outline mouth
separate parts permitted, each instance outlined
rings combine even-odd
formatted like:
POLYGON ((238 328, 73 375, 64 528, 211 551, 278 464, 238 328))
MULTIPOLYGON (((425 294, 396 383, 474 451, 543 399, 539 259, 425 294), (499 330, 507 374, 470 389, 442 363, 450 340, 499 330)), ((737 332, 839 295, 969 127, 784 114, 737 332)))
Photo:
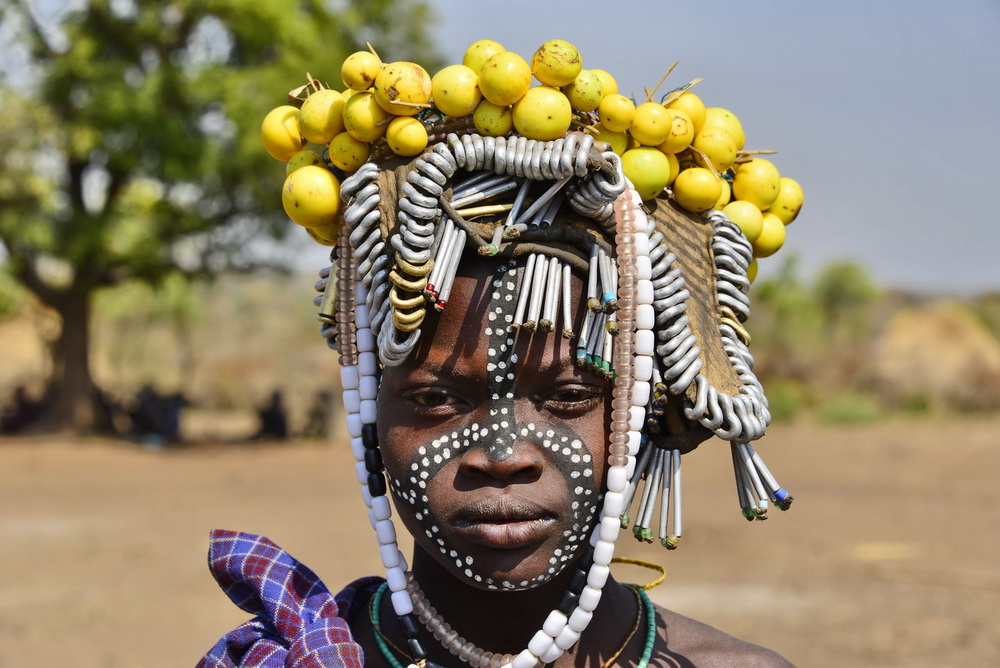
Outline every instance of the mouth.
POLYGON ((463 508, 455 514, 452 523, 457 532, 473 544, 496 549, 516 549, 541 542, 549 536, 551 527, 557 522, 555 514, 540 506, 522 499, 507 497, 497 497, 478 501, 463 508))

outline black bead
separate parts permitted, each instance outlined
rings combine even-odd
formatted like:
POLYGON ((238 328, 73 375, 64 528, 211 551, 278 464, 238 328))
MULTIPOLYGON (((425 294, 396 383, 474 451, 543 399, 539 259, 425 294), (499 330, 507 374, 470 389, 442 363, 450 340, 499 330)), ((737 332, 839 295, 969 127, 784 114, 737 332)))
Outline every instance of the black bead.
POLYGON ((585 571, 577 569, 574 573, 569 585, 569 590, 574 593, 579 594, 587 583, 588 573, 585 571))
POLYGON ((421 640, 415 637, 412 637, 407 639, 407 644, 411 655, 415 661, 427 658, 427 653, 421 640))
POLYGON ((415 637, 418 632, 418 620, 414 614, 410 613, 399 617, 400 626, 405 637, 410 638, 415 637))
POLYGON ((369 448, 377 448, 379 444, 378 445, 377 429, 375 424, 364 424, 362 427, 362 431, 361 436, 364 447, 369 448))
POLYGON ((425 668, 445 668, 439 664, 436 663, 429 660, 425 662, 425 668))
POLYGON ((384 467, 382 458, 379 450, 374 448, 366 448, 364 452, 365 465, 367 470, 371 473, 376 473, 382 471, 384 467))
POLYGON ((557 609, 564 614, 568 616, 573 612, 577 605, 579 597, 579 595, 572 592, 567 592, 563 597, 557 609))
POLYGON ((379 472, 371 472, 368 476, 368 482, 369 492, 373 497, 385 495, 387 490, 385 478, 383 474, 379 472))
POLYGON ((580 559, 579 568, 584 571, 589 571, 589 570, 593 563, 594 550, 593 546, 588 545, 583 552, 580 559))

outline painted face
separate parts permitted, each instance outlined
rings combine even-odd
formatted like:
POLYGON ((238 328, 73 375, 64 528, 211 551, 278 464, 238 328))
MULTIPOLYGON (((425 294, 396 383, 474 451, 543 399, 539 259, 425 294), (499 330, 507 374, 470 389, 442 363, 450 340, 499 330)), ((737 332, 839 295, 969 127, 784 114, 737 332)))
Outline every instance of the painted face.
MULTIPOLYGON (((518 333, 512 327, 518 280, 516 267, 479 261, 459 272, 448 306, 436 322, 426 323, 418 349, 402 366, 385 368, 380 389, 378 431, 390 487, 400 514, 417 546, 457 576, 485 589, 524 590, 548 581, 570 564, 589 536, 597 512, 603 482, 609 421, 608 382, 574 365, 570 342, 555 333, 518 333)), ((578 319, 584 305, 575 304, 578 319)))

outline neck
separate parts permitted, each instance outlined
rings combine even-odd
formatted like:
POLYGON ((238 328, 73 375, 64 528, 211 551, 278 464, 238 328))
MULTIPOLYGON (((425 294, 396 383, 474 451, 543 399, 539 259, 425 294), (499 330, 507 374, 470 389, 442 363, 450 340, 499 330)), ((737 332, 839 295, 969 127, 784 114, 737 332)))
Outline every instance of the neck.
MULTIPOLYGON (((569 587, 569 583, 578 567, 576 561, 549 582, 529 590, 514 592, 484 590, 456 578, 433 558, 417 548, 412 563, 414 577, 427 599, 444 621, 468 641, 487 651, 516 654, 526 647, 552 610, 556 609, 569 587)), ((588 632, 584 632, 578 645, 564 655, 556 664, 599 666, 619 648, 633 626, 636 613, 635 596, 623 586, 609 579, 588 632)), ((422 631, 432 661, 441 665, 462 665, 426 631, 422 631)), ((402 640, 395 615, 389 606, 383 606, 381 616, 382 631, 394 639, 402 640)))

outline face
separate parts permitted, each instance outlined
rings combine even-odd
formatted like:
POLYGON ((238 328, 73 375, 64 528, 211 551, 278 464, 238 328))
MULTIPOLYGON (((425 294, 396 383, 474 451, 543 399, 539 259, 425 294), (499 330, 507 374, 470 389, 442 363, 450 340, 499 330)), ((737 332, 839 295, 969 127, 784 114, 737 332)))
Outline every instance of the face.
MULTIPOLYGON (((574 365, 571 347, 576 341, 553 333, 517 331, 510 327, 516 303, 516 269, 480 260, 463 262, 474 267, 460 270, 447 307, 434 322, 425 323, 417 350, 403 365, 385 368, 380 389, 378 432, 386 471, 399 514, 414 537, 416 545, 461 579, 482 588, 520 590, 540 585, 560 573, 586 543, 598 509, 604 475, 609 419, 609 382, 574 365)), ((583 305, 574 303, 577 323, 581 322, 583 305)), ((582 284, 575 278, 574 292, 578 295, 582 284)))

